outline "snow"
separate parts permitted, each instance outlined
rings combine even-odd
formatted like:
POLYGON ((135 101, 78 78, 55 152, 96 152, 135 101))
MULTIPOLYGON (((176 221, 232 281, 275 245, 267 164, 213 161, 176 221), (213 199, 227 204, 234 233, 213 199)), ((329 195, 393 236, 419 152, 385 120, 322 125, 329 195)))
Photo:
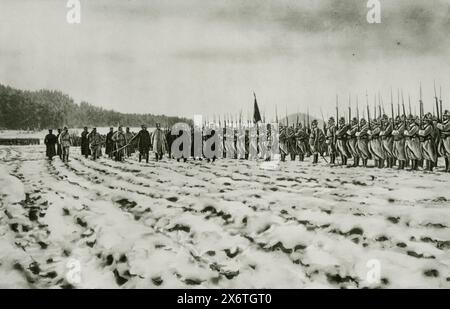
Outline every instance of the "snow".
POLYGON ((135 155, 122 164, 103 157, 95 162, 80 156, 78 147, 71 149, 71 160, 66 165, 56 158, 51 162, 46 161, 44 146, 0 147, 0 266, 1 288, 52 288, 361 288, 365 287, 400 288, 450 288, 450 193, 448 186, 450 175, 439 171, 432 173, 356 168, 329 167, 324 163, 314 166, 307 162, 257 162, 241 160, 219 160, 214 163, 196 161, 178 162, 166 158, 159 162, 139 163, 135 155), (373 260, 379 261, 381 282, 369 282, 367 263, 373 260), (72 278, 74 261, 79 264, 79 281, 72 278))

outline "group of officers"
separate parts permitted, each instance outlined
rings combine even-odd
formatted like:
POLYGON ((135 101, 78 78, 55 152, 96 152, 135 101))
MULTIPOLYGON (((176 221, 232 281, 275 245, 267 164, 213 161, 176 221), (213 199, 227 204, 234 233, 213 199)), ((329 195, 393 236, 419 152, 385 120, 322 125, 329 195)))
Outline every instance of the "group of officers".
POLYGON ((399 170, 409 166, 411 170, 416 170, 420 167, 431 172, 437 165, 439 157, 443 157, 445 162, 445 171, 450 172, 449 164, 450 154, 450 114, 447 109, 443 114, 441 119, 429 113, 420 118, 412 115, 404 115, 391 118, 384 114, 376 119, 369 120, 353 118, 349 123, 342 116, 336 124, 334 117, 330 117, 323 129, 319 128, 317 120, 313 120, 310 128, 305 128, 301 124, 280 127, 280 151, 283 162, 288 155, 293 161, 298 154, 300 162, 304 160, 305 156, 313 155, 313 163, 318 163, 319 156, 326 160, 324 156, 329 155, 330 164, 336 164, 355 167, 362 165, 364 167, 368 167, 368 160, 373 160, 375 167, 381 168, 385 167, 392 168, 396 165, 399 170), (353 165, 348 163, 348 158, 353 158, 353 165))
MULTIPOLYGON (((167 148, 166 133, 161 128, 159 122, 154 130, 151 134, 147 129, 146 125, 142 125, 140 131, 136 134, 130 131, 129 126, 124 131, 122 126, 119 126, 116 132, 112 126, 106 136, 102 136, 95 127, 89 132, 87 127, 84 128, 79 139, 79 143, 81 150, 81 154, 87 159, 90 155, 93 161, 102 156, 102 147, 105 146, 105 152, 108 157, 118 161, 123 161, 125 157, 129 157, 134 153, 137 147, 139 154, 139 163, 144 159, 149 163, 149 153, 152 148, 157 161, 161 159, 167 148)), ((58 129, 58 135, 53 134, 53 130, 50 129, 44 140, 46 147, 46 155, 50 161, 55 156, 59 156, 63 162, 68 162, 69 157, 70 147, 76 144, 76 136, 70 134, 68 128, 64 126, 64 129, 58 129)))
MULTIPOLYGON (((384 114, 375 119, 353 118, 348 122, 342 116, 336 124, 335 117, 330 117, 326 125, 320 128, 317 119, 303 125, 299 122, 289 125, 279 124, 279 140, 278 144, 281 161, 285 161, 287 156, 294 161, 298 155, 299 161, 304 161, 306 157, 312 156, 312 163, 317 164, 321 158, 331 165, 339 165, 351 167, 368 167, 369 160, 373 160, 375 168, 392 168, 417 170, 421 168, 431 172, 437 165, 439 157, 443 157, 445 162, 445 171, 450 172, 449 162, 450 156, 450 113, 447 109, 440 118, 428 113, 422 117, 401 115, 394 118, 384 114), (347 159, 353 159, 350 165, 347 159)), ((116 132, 112 127, 106 137, 100 135, 94 127, 90 133, 86 127, 81 135, 81 153, 86 157, 91 156, 94 161, 101 155, 102 145, 105 145, 105 154, 119 162, 132 155, 138 149, 140 162, 144 158, 148 163, 150 150, 154 152, 156 161, 161 160, 166 152, 171 159, 171 146, 177 136, 172 135, 169 129, 162 129, 158 123, 155 130, 150 133, 144 124, 137 134, 132 133, 129 128, 118 127, 116 132)), ((256 159, 271 160, 270 155, 251 156, 252 143, 249 129, 237 130, 232 128, 232 136, 223 134, 221 140, 218 155, 213 158, 256 159), (244 151, 229 151, 229 148, 239 148, 238 144, 239 134, 244 134, 243 138, 245 147, 244 151)), ((69 149, 73 142, 66 127, 55 136, 50 132, 45 139, 49 158, 57 154, 64 161, 68 161, 69 149)), ((208 135, 204 134, 202 140, 203 148, 206 140, 217 132, 221 132, 220 128, 212 130, 208 135)), ((268 140, 272 139, 270 124, 262 125, 268 135, 268 140)), ((201 160, 203 156, 195 155, 191 147, 191 158, 201 160)), ((260 145, 253 145, 260 154, 260 145)), ((185 161, 189 158, 181 157, 185 161)), ((193 143, 194 137, 189 141, 193 143)))

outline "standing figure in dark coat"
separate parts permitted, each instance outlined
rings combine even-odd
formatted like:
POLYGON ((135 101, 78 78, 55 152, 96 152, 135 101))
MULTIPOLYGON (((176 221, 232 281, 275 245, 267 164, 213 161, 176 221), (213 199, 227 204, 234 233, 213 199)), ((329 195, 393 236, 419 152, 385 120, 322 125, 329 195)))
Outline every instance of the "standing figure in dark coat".
POLYGON ((109 158, 112 158, 113 154, 112 151, 113 153, 114 146, 114 142, 112 138, 114 134, 114 129, 115 128, 111 127, 109 132, 107 133, 106 138, 105 150, 106 156, 107 154, 109 158))
POLYGON ((57 143, 57 137, 53 134, 51 129, 50 129, 44 140, 44 142, 46 146, 46 155, 50 161, 56 155, 56 151, 55 146, 57 143))
POLYGON ((60 143, 59 140, 60 135, 62 131, 62 129, 57 129, 58 134, 57 134, 56 138, 57 136, 57 151, 56 153, 60 158, 62 161, 62 148, 60 143))
POLYGON ((149 161, 149 153, 151 145, 151 138, 150 134, 147 130, 147 126, 143 125, 142 124, 140 132, 132 139, 136 139, 137 143, 138 143, 139 157, 139 162, 141 162, 142 158, 145 158, 147 164, 149 161))
POLYGON ((89 135, 88 128, 86 127, 84 127, 84 129, 82 133, 81 134, 81 154, 86 157, 87 159, 90 154, 89 141, 89 135))

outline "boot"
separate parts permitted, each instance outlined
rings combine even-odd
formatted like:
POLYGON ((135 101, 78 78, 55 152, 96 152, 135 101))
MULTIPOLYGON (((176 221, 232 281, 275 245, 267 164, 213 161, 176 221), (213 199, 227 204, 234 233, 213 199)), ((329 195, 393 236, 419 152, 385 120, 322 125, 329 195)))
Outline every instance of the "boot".
POLYGON ((330 156, 330 162, 331 164, 335 164, 335 156, 336 155, 332 154, 330 156))
POLYGON ((448 157, 446 157, 445 160, 445 170, 446 172, 450 172, 449 166, 449 162, 450 162, 448 157))
POLYGON ((283 153, 281 156, 281 161, 284 162, 285 162, 285 156, 283 153))
POLYGON ((363 167, 367 167, 367 159, 363 159, 363 167))
POLYGON ((314 154, 313 157, 313 164, 317 164, 318 162, 318 154, 314 154))
POLYGON ((429 171, 432 172, 435 164, 433 161, 429 160, 428 163, 429 161, 429 171))
POLYGON ((383 168, 384 166, 384 160, 380 159, 382 160, 379 160, 379 168, 383 168))
POLYGON ((139 162, 141 162, 142 158, 142 156, 143 155, 139 154, 139 162))

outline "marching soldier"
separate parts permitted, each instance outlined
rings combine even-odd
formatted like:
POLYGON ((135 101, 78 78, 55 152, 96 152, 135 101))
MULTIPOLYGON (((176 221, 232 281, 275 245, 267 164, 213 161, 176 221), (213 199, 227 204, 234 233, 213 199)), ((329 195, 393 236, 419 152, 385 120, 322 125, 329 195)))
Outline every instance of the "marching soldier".
POLYGON ((92 131, 89 136, 90 147, 92 155, 92 159, 95 161, 99 156, 100 158, 101 152, 102 138, 100 134, 98 133, 96 128, 93 128, 92 131))
POLYGON ((339 126, 336 130, 336 153, 339 153, 341 157, 341 165, 345 166, 346 164, 347 166, 347 161, 350 156, 347 146, 346 138, 347 132, 349 128, 349 125, 345 123, 345 119, 346 118, 342 117, 339 120, 339 126))
POLYGON ((396 118, 394 130, 392 132, 393 140, 393 153, 394 157, 398 160, 399 166, 398 164, 398 169, 404 169, 406 165, 407 157, 406 157, 404 132, 406 127, 406 116, 397 116, 396 118))
POLYGON ((330 162, 331 164, 335 164, 336 154, 336 148, 335 144, 336 140, 336 130, 335 121, 333 117, 330 117, 328 121, 328 125, 326 139, 326 143, 328 146, 328 153, 330 157, 330 162))
POLYGON ((351 124, 351 125, 347 132, 347 150, 348 148, 351 154, 354 159, 353 167, 358 167, 360 158, 357 146, 357 139, 356 134, 358 131, 358 127, 359 127, 357 118, 353 118, 351 124))
POLYGON ((316 119, 314 119, 311 124, 311 133, 309 138, 309 142, 312 154, 313 154, 313 164, 317 164, 318 162, 318 158, 320 153, 322 153, 322 146, 325 140, 325 136, 323 132, 319 127, 318 129, 318 123, 316 119))
POLYGON ((393 135, 392 137, 393 125, 392 123, 393 119, 389 120, 388 116, 384 114, 381 120, 381 127, 380 136, 386 160, 387 166, 388 168, 392 168, 394 166, 395 162, 395 158, 393 152, 393 135))
POLYGON ((368 158, 369 159, 371 159, 371 154, 369 150, 369 135, 368 133, 369 129, 369 125, 365 119, 361 119, 360 122, 359 130, 355 135, 357 139, 357 148, 358 156, 362 159, 363 167, 367 167, 368 158))
POLYGON ((290 154, 291 160, 292 161, 294 161, 297 153, 297 142, 295 136, 295 130, 293 126, 288 126, 287 129, 286 134, 288 153, 290 154))
POLYGON ((59 137, 59 142, 61 146, 62 152, 62 161, 64 162, 68 162, 69 156, 69 152, 71 144, 71 138, 67 127, 64 127, 63 131, 62 132, 59 137))
POLYGON ((419 161, 422 159, 422 155, 421 151, 420 142, 418 135, 419 130, 419 126, 417 125, 415 117, 413 115, 409 115, 408 120, 408 125, 404 131, 404 135, 406 139, 405 144, 405 149, 407 157, 411 162, 411 170, 417 170, 419 165, 419 161))
POLYGON ((279 146, 280 150, 281 161, 284 162, 286 157, 288 154, 288 146, 287 131, 287 127, 284 127, 286 126, 280 124, 279 142, 279 146))
POLYGON ((445 168, 446 172, 450 172, 450 164, 449 166, 450 158, 450 113, 447 109, 443 115, 443 122, 441 123, 437 123, 436 126, 440 133, 440 138, 439 149, 440 155, 444 157, 445 161, 445 168))
POLYGON ((422 155, 424 160, 426 160, 426 171, 433 171, 433 167, 434 167, 437 160, 437 156, 434 138, 435 137, 433 123, 433 117, 431 113, 427 113, 424 118, 425 125, 422 130, 419 130, 418 134, 420 138, 421 144, 422 155))
POLYGON ((375 163, 375 167, 381 168, 385 167, 384 166, 385 153, 380 139, 381 125, 381 119, 377 120, 378 119, 374 119, 373 122, 373 127, 368 131, 369 137, 369 151, 370 151, 375 163))

